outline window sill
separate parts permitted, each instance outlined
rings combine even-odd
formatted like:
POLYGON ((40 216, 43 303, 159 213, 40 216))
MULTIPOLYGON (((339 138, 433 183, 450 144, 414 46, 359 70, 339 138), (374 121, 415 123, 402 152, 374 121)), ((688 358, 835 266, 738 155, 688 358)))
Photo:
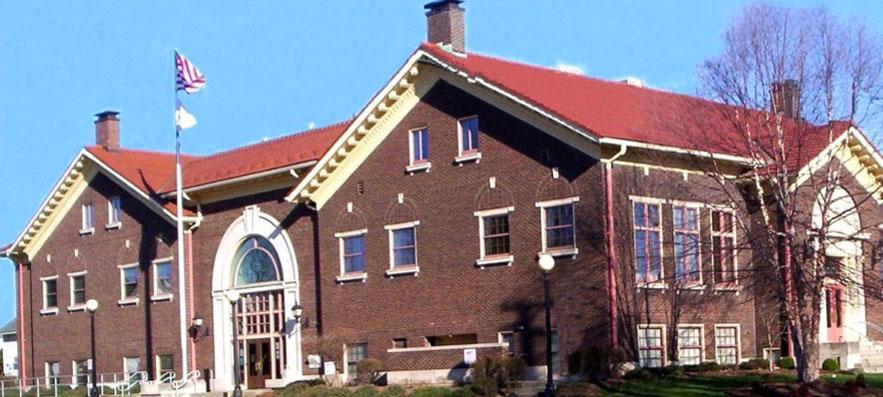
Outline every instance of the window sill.
POLYGON ((652 289, 663 290, 668 289, 668 285, 664 282, 658 281, 654 281, 656 282, 638 282, 637 284, 637 288, 640 289, 652 289))
POLYGON ((425 162, 415 163, 405 167, 406 172, 411 174, 424 171, 428 173, 431 168, 431 162, 425 162))
POLYGON ((414 265, 410 266, 402 266, 392 269, 386 270, 386 275, 392 278, 397 276, 408 275, 414 275, 416 276, 419 272, 419 266, 414 265))
POLYGON ((335 278, 338 283, 343 283, 355 281, 360 281, 365 282, 367 278, 367 273, 363 272, 356 273, 346 273, 335 278))
POLYGON ((677 289, 681 290, 702 291, 706 290, 707 286, 697 282, 698 283, 694 283, 677 286, 677 289))
POLYGON ((737 284, 731 283, 719 283, 714 286, 714 291, 716 292, 720 291, 721 292, 740 292, 743 288, 737 284))
POLYGON ((72 312, 85 311, 86 307, 86 305, 84 304, 75 304, 77 305, 72 305, 67 307, 67 311, 70 312, 72 312))
POLYGON ((57 307, 53 307, 55 308, 48 308, 40 310, 40 314, 44 316, 53 315, 57 315, 59 311, 57 307))
POLYGON ((487 266, 502 265, 511 266, 514 260, 514 255, 497 255, 499 256, 494 256, 482 258, 475 261, 475 266, 482 268, 487 266))
POLYGON ((171 301, 173 298, 173 294, 164 294, 162 295, 155 295, 151 297, 151 301, 155 302, 164 301, 171 301))
POLYGON ((482 158, 481 152, 475 151, 477 152, 464 153, 454 158, 454 163, 460 164, 473 161, 477 163, 480 162, 481 156, 482 158))
POLYGON ((538 253, 538 255, 550 255, 554 257, 559 257, 568 256, 575 257, 579 252, 578 248, 572 247, 570 248, 550 248, 538 253))
POLYGON ((83 236, 88 235, 94 234, 94 232, 95 230, 94 227, 86 229, 82 229, 79 231, 79 235, 83 236))
POLYGON ((117 302, 119 306, 138 305, 140 301, 140 298, 136 297, 134 298, 127 298, 121 299, 117 302))
POLYGON ((109 224, 105 225, 105 230, 120 229, 121 227, 121 223, 119 222, 115 222, 117 223, 109 224))

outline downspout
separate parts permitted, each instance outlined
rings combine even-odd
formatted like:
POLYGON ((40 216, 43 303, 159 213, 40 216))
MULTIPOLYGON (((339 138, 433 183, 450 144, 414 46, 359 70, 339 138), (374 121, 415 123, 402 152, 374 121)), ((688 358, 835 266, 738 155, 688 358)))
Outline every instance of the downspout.
POLYGON ((607 283, 609 304, 610 340, 611 348, 616 349, 619 345, 618 328, 617 290, 616 271, 618 267, 618 259, 616 253, 614 238, 615 238, 613 192, 613 185, 612 168, 613 162, 622 156, 627 152, 627 145, 620 145, 620 150, 613 156, 609 159, 601 161, 605 164, 602 170, 604 179, 606 208, 607 277, 607 283))
POLYGON ((27 344, 26 341, 25 329, 24 306, 23 292, 24 282, 23 280, 24 276, 23 263, 16 263, 16 267, 18 279, 17 307, 18 309, 18 331, 19 365, 19 376, 22 380, 27 378, 25 354, 27 344))

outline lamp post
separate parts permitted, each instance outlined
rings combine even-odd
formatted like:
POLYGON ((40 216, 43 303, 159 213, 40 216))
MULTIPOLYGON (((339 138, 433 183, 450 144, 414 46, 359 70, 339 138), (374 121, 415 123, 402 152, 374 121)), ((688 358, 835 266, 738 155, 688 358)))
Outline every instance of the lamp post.
POLYGON ((239 291, 234 290, 228 290, 225 294, 226 299, 231 303, 231 314, 233 322, 233 336, 234 358, 234 375, 235 387, 233 393, 233 397, 241 397, 242 393, 240 375, 239 343, 238 340, 238 327, 236 315, 236 307, 240 297, 239 291))
POLYGON ((93 397, 98 397, 99 395, 97 384, 97 369, 96 354, 95 331, 95 314, 100 304, 94 299, 90 299, 86 302, 85 309, 89 312, 90 316, 91 349, 91 365, 92 387, 90 395, 93 397))
POLYGON ((295 302, 295 304, 292 308, 292 310, 296 323, 300 323, 302 317, 303 311, 303 307, 299 302, 295 302))
POLYGON ((551 314, 550 281, 549 276, 555 265, 555 260, 551 255, 543 254, 538 257, 538 264, 543 273, 544 292, 545 326, 547 377, 544 397, 552 397, 554 390, 553 380, 552 361, 551 314))

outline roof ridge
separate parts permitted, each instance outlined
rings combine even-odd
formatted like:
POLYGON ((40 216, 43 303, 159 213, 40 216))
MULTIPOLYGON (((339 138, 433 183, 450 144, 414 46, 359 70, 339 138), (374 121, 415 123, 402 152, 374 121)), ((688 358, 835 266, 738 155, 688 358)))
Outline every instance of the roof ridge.
POLYGON ((350 123, 353 119, 351 118, 346 120, 323 126, 291 133, 271 139, 228 149, 199 157, 192 160, 192 162, 211 159, 252 148, 260 146, 274 144, 284 140, 316 134, 350 123))
MULTIPOLYGON (((131 152, 143 154, 150 154, 161 155, 174 156, 174 152, 168 152, 156 150, 144 149, 118 148, 120 149, 108 150, 100 145, 85 145, 85 149, 101 149, 108 153, 116 153, 131 152)), ((200 158, 204 156, 184 153, 181 153, 182 156, 197 158, 200 158)))

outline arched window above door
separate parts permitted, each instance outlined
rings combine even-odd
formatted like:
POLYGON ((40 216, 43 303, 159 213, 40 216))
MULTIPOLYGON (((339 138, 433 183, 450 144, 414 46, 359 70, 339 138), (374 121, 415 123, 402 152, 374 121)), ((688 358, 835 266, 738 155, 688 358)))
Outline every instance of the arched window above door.
POLYGON ((240 286, 279 280, 279 259, 275 250, 270 241, 263 237, 259 236, 250 236, 239 246, 234 257, 233 262, 235 271, 234 286, 240 286))

